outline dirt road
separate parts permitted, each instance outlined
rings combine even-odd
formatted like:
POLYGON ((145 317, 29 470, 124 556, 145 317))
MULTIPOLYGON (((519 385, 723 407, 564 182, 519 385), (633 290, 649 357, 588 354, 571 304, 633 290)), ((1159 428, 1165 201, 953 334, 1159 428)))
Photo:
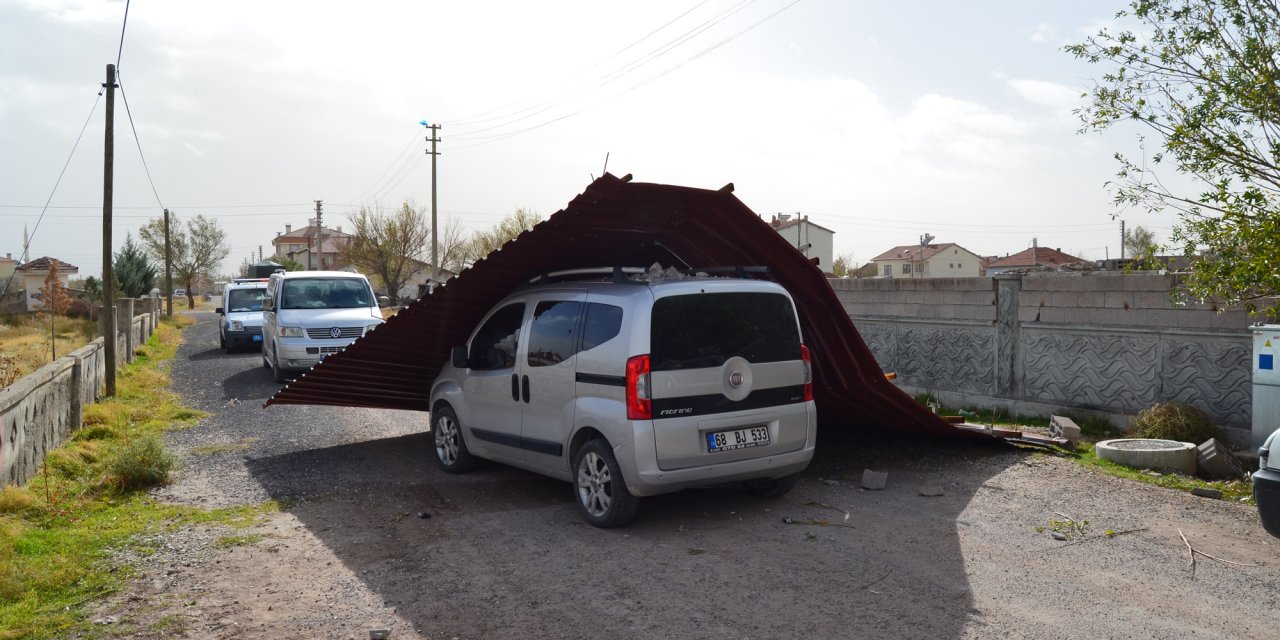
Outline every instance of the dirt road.
POLYGON ((162 499, 206 506, 285 501, 286 509, 247 531, 205 526, 156 537, 131 590, 100 606, 101 630, 129 637, 258 638, 368 638, 371 629, 390 629, 390 638, 1274 638, 1280 626, 1280 542, 1263 533, 1253 509, 1104 476, 1067 461, 1008 449, 902 437, 823 432, 816 460, 795 491, 780 500, 759 500, 727 487, 645 499, 634 525, 610 532, 591 528, 578 519, 568 485, 491 463, 466 476, 446 476, 430 466, 424 414, 315 407, 259 407, 276 388, 256 353, 227 356, 217 350, 216 327, 208 314, 188 332, 173 369, 174 387, 190 404, 214 414, 192 430, 170 434, 170 444, 182 454, 183 468, 162 499), (1042 530, 1057 512, 1091 523, 1083 541, 1063 543, 1042 530), (857 488, 863 468, 889 472, 888 489, 872 492, 857 488), (1179 529, 1197 549, 1245 567, 1199 558, 1193 576, 1179 529), (939 498, 918 495, 926 484, 943 487, 939 498), (1105 531, 1144 530, 1105 539, 1105 531))

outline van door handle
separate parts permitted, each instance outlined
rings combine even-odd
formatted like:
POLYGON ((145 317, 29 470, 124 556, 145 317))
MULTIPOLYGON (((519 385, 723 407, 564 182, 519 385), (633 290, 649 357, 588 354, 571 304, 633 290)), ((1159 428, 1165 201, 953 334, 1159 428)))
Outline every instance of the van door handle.
POLYGON ((529 377, 525 374, 522 381, 522 389, 523 401, 528 404, 530 400, 530 390, 529 377))
POLYGON ((520 398, 519 393, 519 375, 514 373, 513 373, 511 377, 511 392, 513 400, 518 402, 520 398))

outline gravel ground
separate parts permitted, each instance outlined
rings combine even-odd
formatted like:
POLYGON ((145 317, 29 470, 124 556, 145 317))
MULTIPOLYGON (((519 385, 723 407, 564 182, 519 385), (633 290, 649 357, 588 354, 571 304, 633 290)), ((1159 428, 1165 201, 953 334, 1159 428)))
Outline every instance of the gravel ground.
POLYGON ((184 464, 174 483, 158 493, 165 500, 209 507, 286 500, 286 509, 244 532, 213 525, 185 529, 147 541, 155 553, 132 558, 142 573, 129 590, 102 603, 94 614, 103 633, 142 638, 368 638, 371 629, 389 629, 393 638, 776 638, 780 637, 991 638, 1274 638, 1280 626, 1280 545, 1260 528, 1254 509, 1105 476, 1065 460, 1002 447, 825 430, 815 461, 792 494, 777 500, 757 500, 731 488, 698 490, 646 499, 636 522, 623 530, 596 530, 579 520, 567 484, 490 463, 465 476, 446 476, 429 466, 424 414, 317 407, 259 407, 276 388, 257 353, 222 355, 211 314, 201 314, 174 364, 173 387, 190 404, 213 414, 197 427, 168 437, 184 464), (1063 543, 1040 531, 1058 513, 1091 521, 1087 537, 1063 543), (884 491, 862 491, 858 481, 866 468, 889 473, 884 491), (1179 530, 1198 550, 1248 567, 1199 558, 1193 575, 1179 530), (941 497, 920 496, 924 486, 942 487, 941 497), (1134 532, 1105 539, 1103 530, 1134 532))

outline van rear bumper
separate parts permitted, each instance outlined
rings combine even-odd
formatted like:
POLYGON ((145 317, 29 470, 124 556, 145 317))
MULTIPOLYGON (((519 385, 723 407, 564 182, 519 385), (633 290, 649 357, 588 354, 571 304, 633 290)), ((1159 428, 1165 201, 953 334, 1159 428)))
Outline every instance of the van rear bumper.
POLYGON ((801 472, 809 465, 814 453, 814 446, 807 446, 800 450, 759 458, 668 471, 655 468, 640 470, 634 469, 635 459, 627 460, 633 465, 631 470, 620 460, 628 490, 635 496, 649 496, 673 492, 688 488, 726 484, 761 478, 777 478, 801 472))

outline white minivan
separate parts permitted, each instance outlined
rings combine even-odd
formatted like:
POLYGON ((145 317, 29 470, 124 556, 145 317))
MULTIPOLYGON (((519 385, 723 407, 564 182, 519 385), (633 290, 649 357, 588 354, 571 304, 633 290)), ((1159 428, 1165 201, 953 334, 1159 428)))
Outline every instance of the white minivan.
POLYGON ((365 277, 357 273, 334 271, 296 271, 276 273, 270 276, 266 297, 263 301, 263 366, 272 369, 275 382, 284 382, 291 372, 302 372, 316 365, 327 355, 341 351, 383 321, 377 299, 365 277))

